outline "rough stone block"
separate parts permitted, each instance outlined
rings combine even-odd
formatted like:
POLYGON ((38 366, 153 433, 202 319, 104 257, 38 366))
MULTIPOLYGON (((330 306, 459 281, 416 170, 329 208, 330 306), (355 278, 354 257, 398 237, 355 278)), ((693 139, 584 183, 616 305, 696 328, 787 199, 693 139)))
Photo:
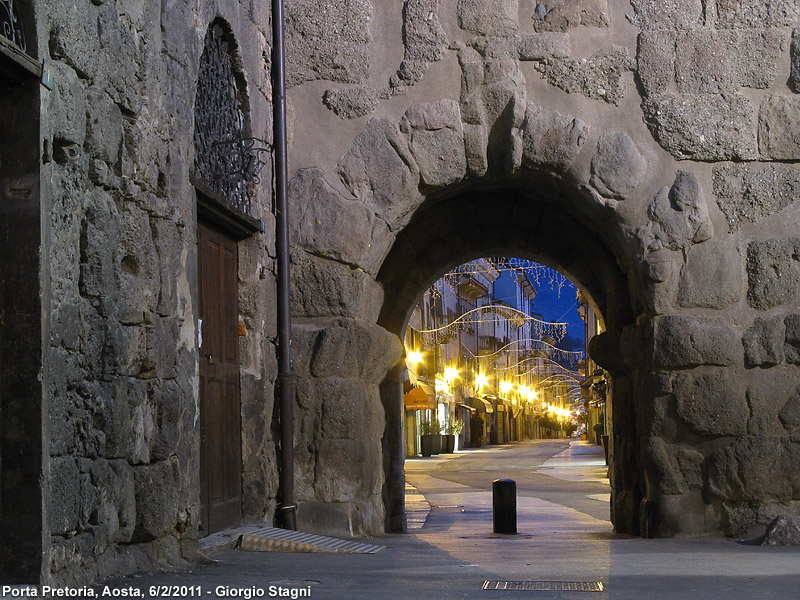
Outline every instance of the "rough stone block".
POLYGON ((107 458, 123 458, 134 464, 148 462, 150 458, 150 447, 154 431, 152 411, 147 401, 147 384, 142 380, 120 377, 116 383, 105 386, 105 393, 102 399, 101 411, 106 437, 107 458))
POLYGON ((591 174, 590 184, 599 192, 606 197, 618 199, 625 199, 642 183, 647 172, 647 162, 641 154, 633 141, 627 133, 620 131, 613 131, 605 134, 599 139, 597 149, 591 161, 591 174))
POLYGON ((751 437, 738 440, 731 445, 713 452, 707 459, 708 469, 707 491, 713 496, 733 502, 764 502, 768 500, 776 500, 783 501, 793 499, 792 480, 787 477, 775 477, 775 473, 790 473, 794 472, 790 462, 791 457, 783 438, 751 437))
POLYGON ((392 226, 396 227, 414 211, 422 201, 422 197, 417 188, 419 177, 419 172, 404 137, 400 132, 396 122, 385 119, 372 119, 357 137, 351 148, 339 163, 339 172, 343 182, 352 194, 364 202, 392 226))
POLYGON ((291 281, 291 298, 293 314, 298 317, 338 316, 358 318, 376 321, 383 301, 383 289, 370 275, 359 269, 354 269, 347 265, 309 255, 302 250, 291 250, 292 263, 295 267, 291 281))
MULTIPOLYGON (((164 460, 180 452, 179 444, 181 440, 182 428, 181 417, 191 399, 187 398, 187 394, 175 380, 166 380, 154 389, 152 401, 154 417, 154 432, 152 438, 151 458, 156 461, 164 460)), ((247 396, 243 393, 243 398, 247 396)))
POLYGON ((360 372, 362 363, 369 351, 372 342, 369 331, 350 320, 338 319, 329 326, 321 330, 319 336, 315 342, 310 363, 310 373, 315 377, 357 378, 360 372))
POLYGON ((727 30, 723 31, 702 29, 679 34, 676 45, 677 51, 675 68, 678 90, 682 93, 705 93, 734 92, 743 87, 763 89, 771 86, 777 77, 777 66, 784 51, 784 36, 781 30, 761 30, 753 31, 727 30))
POLYGON ((287 86, 294 86, 307 81, 327 80, 345 83, 362 83, 368 78, 370 61, 369 45, 371 41, 370 26, 373 16, 373 6, 369 0, 344 0, 334 3, 323 0, 292 0, 286 3, 285 14, 286 40, 286 60, 287 86))
POLYGON ((761 545, 770 546, 800 546, 800 516, 779 516, 768 526, 763 540, 761 545))
POLYGON ((56 86, 51 98, 49 111, 53 126, 52 133, 55 145, 62 146, 69 144, 83 145, 86 139, 87 125, 87 94, 83 84, 74 70, 65 64, 53 63, 56 86))
POLYGON ((536 4, 533 17, 533 26, 536 31, 546 31, 565 32, 580 26, 605 27, 609 26, 608 7, 608 0, 542 0, 536 4))
POLYGON ((653 30, 643 32, 638 36, 637 53, 637 64, 636 75, 646 95, 653 95, 667 92, 675 77, 676 40, 678 36, 674 30, 653 30))
POLYGON ((585 141, 588 130, 588 126, 580 119, 554 111, 547 110, 533 104, 528 104, 525 114, 525 120, 523 126, 523 152, 522 165, 532 168, 542 168, 558 171, 566 171, 573 163, 585 141))
POLYGON ((667 30, 694 29, 705 25, 704 6, 703 0, 661 0, 657 2, 650 0, 630 0, 634 10, 634 22, 643 30, 652 30, 656 29, 667 30))
MULTIPOLYGON (((389 369, 401 359, 403 351, 402 345, 397 337, 379 326, 359 321, 337 319, 323 329, 313 341, 312 351, 309 359, 310 373, 316 377, 360 378, 368 382, 379 383, 384 378, 389 369)), ((308 337, 308 328, 305 328, 304 337, 308 337)))
POLYGON ((560 33, 542 32, 540 33, 523 35, 520 37, 519 50, 519 59, 522 61, 537 61, 545 59, 560 58, 567 58, 571 55, 571 50, 569 38, 568 34, 560 33))
POLYGON ((789 397, 781 408, 778 414, 778 418, 785 429, 788 433, 792 434, 800 430, 800 388, 797 388, 789 397))
POLYGON ((389 370, 402 360, 405 352, 402 342, 398 336, 377 325, 368 325, 370 337, 372 342, 367 356, 363 362, 360 376, 366 381, 378 384, 382 382, 389 370))
POLYGON ((324 105, 340 117, 347 119, 358 118, 372 113, 380 104, 383 94, 382 90, 369 86, 360 86, 346 89, 327 89, 323 96, 324 105))
POLYGON ((323 502, 348 502, 355 498, 361 498, 380 493, 383 482, 383 470, 381 444, 380 440, 331 440, 321 439, 318 445, 318 450, 315 486, 317 499, 323 502))
POLYGON ((65 62, 76 71, 85 79, 91 79, 92 75, 97 75, 97 60, 100 53, 97 24, 97 9, 88 2, 77 0, 65 0, 55 4, 46 13, 49 29, 49 52, 52 59, 65 62))
POLYGON ((147 359, 158 379, 174 379, 177 375, 177 347, 180 342, 180 322, 175 318, 155 317, 152 329, 148 331, 148 338, 147 359))
POLYGON ((127 203, 119 215, 120 235, 119 244, 115 254, 116 270, 118 276, 120 300, 117 309, 123 323, 137 323, 142 317, 130 321, 128 315, 137 314, 141 315, 143 311, 154 312, 158 303, 160 284, 159 262, 148 213, 127 203))
POLYGON ((469 173, 478 177, 485 175, 488 169, 488 158, 487 154, 488 138, 488 134, 486 129, 483 125, 464 123, 465 153, 469 173))
POLYGON ((446 186, 463 179, 466 174, 466 158, 464 144, 464 134, 460 114, 459 104, 452 100, 441 100, 437 102, 414 106, 407 111, 400 123, 400 128, 409 138, 409 148, 417 163, 423 183, 434 187, 446 186))
POLYGON ((176 458, 148 465, 133 467, 133 472, 135 491, 136 513, 136 523, 132 541, 142 542, 156 539, 173 531, 178 519, 178 495, 181 488, 178 462, 176 458))
POLYGON ((654 319, 653 363, 657 368, 688 368, 701 365, 731 366, 738 362, 742 352, 737 348, 739 336, 736 331, 726 323, 724 319, 716 317, 701 317, 677 315, 669 315, 654 319))
POLYGON ((718 206, 726 216, 731 232, 738 230, 744 223, 756 223, 777 213, 794 203, 800 196, 800 171, 794 165, 782 164, 723 163, 713 168, 713 187, 718 206))
POLYGON ((755 112, 749 99, 740 94, 675 94, 665 93, 648 98, 643 105, 646 120, 659 144, 677 159, 706 160, 716 161, 737 159, 744 160, 754 160, 758 156, 756 144, 756 123, 755 112))
POLYGON ((338 503, 322 503, 311 500, 298 501, 297 515, 298 527, 301 531, 307 531, 322 535, 345 536, 353 535, 351 517, 352 504, 346 502, 338 503))
POLYGON ((704 435, 723 436, 729 435, 740 436, 746 434, 749 411, 744 392, 737 387, 736 377, 724 369, 706 369, 699 373, 681 373, 676 376, 673 385, 673 392, 677 402, 677 408, 679 417, 696 432, 704 435))
POLYGON ((787 362, 794 364, 800 364, 800 314, 787 315, 784 322, 785 330, 785 354, 787 362))
POLYGON ((648 212, 654 237, 670 250, 678 250, 710 239, 713 235, 713 227, 708 214, 707 205, 699 183, 694 175, 687 171, 678 171, 674 182, 670 188, 662 188, 653 199, 648 208, 648 212))
POLYGON ((494 36, 506 36, 513 35, 519 27, 519 0, 459 0, 457 7, 458 21, 460 27, 465 30, 480 34, 494 36))
POLYGON ((74 458, 70 456, 51 458, 50 463, 48 510, 48 526, 50 533, 55 535, 73 533, 77 530, 81 504, 81 490, 78 466, 74 458))
POLYGON ((800 127, 800 97, 780 96, 776 95, 767 98, 762 104, 759 113, 758 137, 759 147, 762 157, 773 160, 800 160, 800 136, 796 135, 800 127))
POLYGON ((325 439, 380 440, 385 426, 382 407, 379 398, 375 404, 375 394, 369 394, 367 385, 363 381, 327 378, 315 381, 314 392, 322 399, 321 437, 325 439))
POLYGON ((784 349, 785 327, 782 319, 778 318, 763 319, 758 317, 745 333, 743 339, 745 367, 763 367, 774 366, 784 361, 784 349))
POLYGON ((793 303, 797 297, 797 291, 800 284, 800 270, 797 265, 800 254, 800 238, 789 238, 753 242, 749 245, 747 259, 748 289, 747 298, 751 306, 759 310, 767 310, 776 306, 793 303))
POLYGON ((97 460, 91 466, 91 482, 98 489, 99 499, 95 512, 90 516, 90 522, 98 527, 94 531, 101 535, 100 545, 129 542, 132 537, 136 520, 135 490, 133 472, 125 460, 97 460))
POLYGON ((622 84, 622 77, 626 72, 633 71, 634 64, 626 49, 617 47, 596 53, 587 59, 573 60, 556 59, 543 61, 536 68, 549 83, 568 93, 580 93, 588 98, 601 100, 616 105, 624 96, 625 89, 622 84))
POLYGON ((671 495, 684 493, 687 489, 684 478, 673 458, 674 454, 674 448, 668 446, 663 439, 656 437, 643 439, 643 450, 646 460, 648 475, 648 483, 661 493, 671 495))
POLYGON ((118 105, 112 101, 106 93, 93 89, 88 92, 87 99, 86 130, 86 149, 90 156, 98 158, 113 167, 119 162, 123 129, 122 113, 118 105))
POLYGON ((383 240, 387 235, 385 223, 376 217, 374 212, 358 201, 342 197, 325 180, 324 172, 319 168, 300 169, 289 182, 288 192, 290 200, 295 208, 291 223, 290 237, 292 245, 305 249, 314 254, 369 269, 374 261, 374 254, 383 254, 378 250, 387 243, 383 240), (363 232, 353 236, 354 231, 363 232))
POLYGON ((717 13, 716 26, 722 28, 745 28, 780 27, 793 25, 800 14, 800 6, 793 0, 775 0, 768 2, 761 0, 716 0, 716 9, 717 13))
POLYGON ((178 312, 179 293, 178 288, 178 280, 182 271, 182 267, 180 259, 183 248, 181 236, 179 229, 174 222, 164 219, 155 219, 152 223, 153 241, 158 254, 159 290, 156 311, 163 316, 176 316, 178 312))
POLYGON ((780 419, 780 412, 787 398, 793 395, 797 382, 788 378, 783 377, 779 369, 771 369, 756 374, 751 380, 752 384, 747 389, 746 394, 750 415, 747 425, 748 435, 769 437, 786 435, 786 430, 780 419))
POLYGON ((681 272, 677 297, 678 306, 688 308, 720 308, 732 306, 742 300, 745 294, 743 263, 739 249, 726 242, 709 241, 704 243, 694 245, 686 249, 686 263, 681 272))
POLYGON ((428 62, 435 62, 443 58, 447 45, 447 38, 439 18, 441 0, 410 0, 405 3, 403 11, 403 38, 405 46, 404 59, 409 60, 416 60, 428 62))

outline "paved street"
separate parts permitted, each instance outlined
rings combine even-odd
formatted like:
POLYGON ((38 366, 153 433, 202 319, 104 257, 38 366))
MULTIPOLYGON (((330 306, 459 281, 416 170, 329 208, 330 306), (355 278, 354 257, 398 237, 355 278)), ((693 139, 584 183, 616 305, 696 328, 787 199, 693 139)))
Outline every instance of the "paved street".
POLYGON ((387 598, 574 599, 794 599, 800 597, 800 549, 761 547, 724 539, 678 540, 646 540, 613 534, 608 519, 608 489, 601 449, 583 441, 549 440, 470 450, 453 455, 407 461, 407 479, 422 495, 411 489, 409 505, 413 530, 410 534, 380 536, 369 541, 388 546, 376 554, 314 554, 225 552, 214 556, 214 563, 178 573, 148 574, 113 583, 122 586, 180 585, 201 586, 205 596, 214 597, 216 586, 262 590, 269 597, 269 585, 310 589, 312 598, 362 599, 387 598), (518 486, 518 536, 492 534, 491 481, 501 477, 513 478, 518 486), (602 582, 603 592, 555 591, 488 591, 481 589, 485 580, 602 582), (428 505, 430 513, 422 524, 428 505))

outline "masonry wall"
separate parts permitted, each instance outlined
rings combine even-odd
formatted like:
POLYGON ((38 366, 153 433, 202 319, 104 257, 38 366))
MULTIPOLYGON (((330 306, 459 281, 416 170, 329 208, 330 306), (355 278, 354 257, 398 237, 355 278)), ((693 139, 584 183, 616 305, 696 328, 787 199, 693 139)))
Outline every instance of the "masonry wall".
MULTIPOLYGON (((412 309, 415 293, 396 284, 404 266, 389 261, 406 230, 431 243, 454 244, 450 258, 476 259, 482 222, 497 230, 524 206, 532 226, 520 222, 504 249, 566 268, 602 312, 610 329, 591 346, 594 358, 612 371, 613 435, 612 519, 617 530, 648 535, 739 534, 782 513, 797 513, 800 500, 800 357, 798 190, 798 5, 793 1, 669 0, 395 0, 287 0, 294 373, 298 376, 296 435, 298 521, 307 530, 368 534, 402 522, 396 443, 402 440, 397 371, 385 377, 403 356, 398 333, 381 314, 412 309), (414 230, 428 209, 442 219, 414 230), (465 214, 474 235, 458 237, 465 214)), ((35 3, 39 53, 55 70, 55 89, 41 90, 43 371, 44 578, 67 583, 181 559, 181 544, 199 538, 196 199, 191 185, 193 104, 203 38, 214 17, 225 19, 238 43, 254 135, 270 141, 269 20, 266 3, 253 0, 45 0, 35 3)), ((240 311, 248 331, 241 341, 245 518, 271 523, 276 500, 276 453, 272 436, 275 362, 273 233, 268 175, 256 197, 266 232, 240 243, 240 311)), ((453 265, 430 254, 414 258, 421 266, 418 292, 453 265)))
MULTIPOLYGON (((629 286, 624 296, 594 290, 604 316, 627 305, 630 313, 592 346, 593 356, 614 374, 612 518, 617 531, 648 535, 740 534, 800 507, 797 344, 798 214, 798 9, 796 2, 670 0, 665 2, 606 0, 412 0, 390 3, 355 0, 335 4, 311 0, 287 2, 292 145, 295 263, 298 268, 294 299, 299 326, 327 331, 342 319, 373 322, 373 278, 385 255, 424 208, 440 203, 451 208, 428 212, 444 219, 422 227, 430 238, 462 249, 449 255, 471 260, 469 241, 453 230, 472 228, 473 249, 481 248, 479 223, 465 194, 490 198, 497 189, 517 189, 542 209, 535 217, 561 227, 560 211, 568 212, 612 253, 629 286)), ((314 361, 337 365, 338 345, 324 346, 300 329, 298 371, 310 386, 331 386, 335 372, 313 369, 314 361)), ((433 279, 453 265, 442 262, 416 269, 393 262, 383 281, 400 281, 403 267, 433 279)), ((382 289, 384 307, 412 306, 417 298, 402 287, 382 289)), ((538 258, 551 264, 567 254, 570 230, 550 250, 537 248, 538 258)), ((327 459, 312 440, 340 435, 316 430, 301 432, 317 465, 327 459)), ((310 477, 304 494, 319 498, 324 479, 310 477)), ((422 235, 418 251, 398 255, 431 262, 422 235)), ((582 265, 582 288, 592 288, 590 259, 582 265)), ((380 421, 358 435, 378 438, 380 421)), ((487 200, 484 219, 493 224, 493 201, 487 200)), ((364 481, 360 473, 340 473, 347 482, 364 481)), ((521 256, 531 251, 524 241, 515 248, 521 256)))
MULTIPOLYGON (((196 200, 190 177, 193 165, 194 102, 198 68, 207 28, 216 17, 225 20, 237 42, 241 69, 247 83, 248 113, 254 136, 270 141, 268 15, 260 2, 202 2, 135 0, 57 0, 36 2, 40 48, 55 74, 55 89, 42 91, 42 136, 46 149, 42 169, 45 238, 42 245, 45 344, 44 356, 46 449, 44 521, 48 534, 43 578, 59 582, 84 582, 109 573, 119 573, 160 564, 181 564, 181 548, 204 534, 200 530, 197 313, 196 200)), ((248 333, 240 339, 243 428, 243 499, 246 518, 271 524, 275 503, 275 450, 271 429, 275 372, 274 275, 274 222, 270 211, 271 173, 267 167, 255 199, 255 217, 263 220, 266 232, 239 242, 239 309, 248 333)))

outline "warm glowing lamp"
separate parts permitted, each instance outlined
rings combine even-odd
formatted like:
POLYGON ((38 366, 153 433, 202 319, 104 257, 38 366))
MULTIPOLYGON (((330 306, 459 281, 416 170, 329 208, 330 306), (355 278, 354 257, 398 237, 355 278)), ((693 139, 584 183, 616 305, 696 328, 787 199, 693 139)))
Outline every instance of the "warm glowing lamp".
POLYGON ((485 375, 483 374, 479 374, 475 376, 475 385, 477 389, 480 389, 488 384, 489 378, 485 375))
POLYGON ((407 362, 412 365, 416 365, 423 361, 423 356, 421 352, 417 351, 407 351, 407 362))
POLYGON ((444 371, 443 377, 445 381, 449 383, 458 378, 458 373, 459 373, 458 369, 451 367, 447 367, 444 371))
POLYGON ((507 381, 504 381, 500 383, 499 387, 502 394, 507 394, 513 389, 513 385, 512 383, 507 381))

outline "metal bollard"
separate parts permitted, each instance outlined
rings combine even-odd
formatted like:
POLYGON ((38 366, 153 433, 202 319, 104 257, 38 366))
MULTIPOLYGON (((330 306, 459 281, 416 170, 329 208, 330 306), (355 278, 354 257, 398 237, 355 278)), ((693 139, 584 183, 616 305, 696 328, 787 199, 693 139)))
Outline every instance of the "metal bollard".
POLYGON ((517 534, 516 509, 516 481, 509 479, 498 479, 493 482, 492 490, 493 492, 493 529, 494 533, 505 534, 517 534))

